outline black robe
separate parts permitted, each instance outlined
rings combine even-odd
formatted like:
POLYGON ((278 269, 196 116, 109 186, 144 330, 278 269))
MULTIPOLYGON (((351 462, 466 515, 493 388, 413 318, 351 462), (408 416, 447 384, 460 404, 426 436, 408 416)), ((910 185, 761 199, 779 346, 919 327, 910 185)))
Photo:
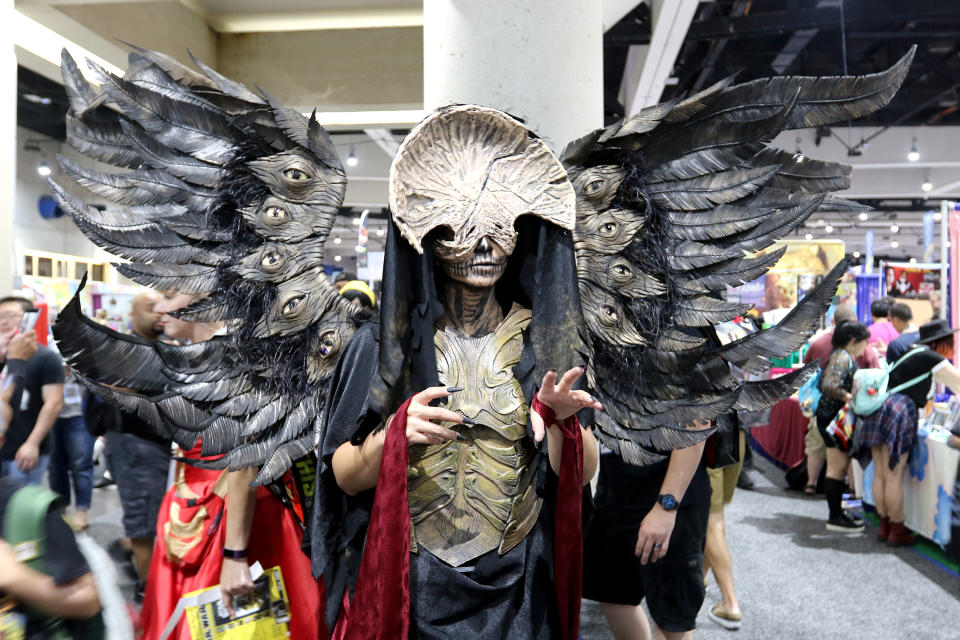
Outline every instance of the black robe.
MULTIPOLYGON (((356 583, 375 489, 350 497, 338 487, 331 466, 332 454, 345 442, 359 443, 414 392, 439 384, 433 340, 435 325, 443 312, 433 275, 432 244, 428 236, 422 256, 415 253, 392 227, 385 257, 381 324, 362 326, 338 361, 329 389, 319 451, 315 504, 310 539, 314 576, 323 577, 327 591, 326 620, 329 628, 334 628, 346 590, 351 593, 356 583)), ((549 468, 545 441, 538 448, 538 492, 545 499, 538 522, 522 542, 501 557, 496 549, 476 559, 473 573, 463 574, 424 550, 411 555, 411 638, 446 638, 453 637, 539 639, 560 637, 560 623, 553 574, 553 537, 557 479, 549 468)), ((506 310, 515 301, 531 309, 533 318, 524 335, 524 350, 514 372, 529 402, 546 369, 564 370, 584 362, 579 334, 580 312, 570 233, 536 218, 518 219, 519 242, 497 287, 497 298, 506 310)))

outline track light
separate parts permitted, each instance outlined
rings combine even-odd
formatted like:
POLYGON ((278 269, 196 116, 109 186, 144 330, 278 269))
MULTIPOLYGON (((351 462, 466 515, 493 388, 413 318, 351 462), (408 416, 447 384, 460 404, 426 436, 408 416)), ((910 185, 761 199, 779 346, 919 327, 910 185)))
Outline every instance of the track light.
POLYGON ((348 155, 346 161, 347 166, 354 167, 358 165, 358 159, 356 156, 354 147, 351 147, 348 155))
POLYGON ((869 218, 869 214, 866 212, 861 212, 859 215, 859 220, 862 221, 867 221, 869 218))
POLYGON ((907 155, 908 161, 913 162, 917 162, 920 158, 920 154, 917 147, 917 140, 915 136, 912 140, 911 146, 907 155))
POLYGON ((811 241, 813 239, 813 235, 811 233, 807 233, 805 236, 805 238, 807 241, 811 241))
POLYGON ((827 225, 825 228, 825 232, 828 234, 832 233, 834 229, 832 226, 833 225, 827 225))
POLYGON ((852 255, 853 255, 854 258, 859 258, 861 257, 861 253, 858 251, 854 251, 852 255))
POLYGON ((890 247, 895 249, 899 247, 899 242, 895 240, 890 243, 890 247))
POLYGON ((334 255, 334 261, 337 262, 341 262, 342 258, 340 255, 336 255, 335 257, 334 255))
POLYGON ((924 192, 928 192, 932 190, 933 186, 928 177, 925 177, 923 182, 921 185, 921 190, 924 192))
POLYGON ((37 169, 38 174, 43 177, 47 177, 51 175, 52 171, 48 164, 44 161, 42 161, 37 169))
POLYGON ((891 224, 890 231, 893 233, 898 233, 900 228, 899 227, 897 224, 893 224, 892 226, 891 224))
POLYGON ((341 244, 342 240, 340 237, 335 237, 333 241, 335 242, 333 243, 338 245, 341 244))

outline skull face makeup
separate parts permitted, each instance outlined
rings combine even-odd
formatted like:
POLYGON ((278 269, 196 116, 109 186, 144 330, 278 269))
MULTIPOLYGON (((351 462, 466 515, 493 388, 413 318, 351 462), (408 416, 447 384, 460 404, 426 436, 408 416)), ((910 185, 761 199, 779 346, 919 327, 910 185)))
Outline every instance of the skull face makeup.
POLYGON ((438 110, 414 129, 402 144, 391 169, 390 184, 390 204, 394 219, 401 233, 420 254, 423 238, 434 229, 445 227, 449 233, 437 242, 436 256, 445 263, 467 263, 483 238, 497 246, 508 256, 516 244, 515 219, 531 213, 568 230, 574 227, 575 194, 560 163, 546 145, 517 120, 495 109, 472 106, 455 106, 438 110))
POLYGON ((458 260, 458 252, 451 252, 445 244, 437 243, 434 250, 434 255, 440 263, 445 274, 451 279, 474 288, 484 288, 493 286, 503 274, 506 267, 508 257, 514 246, 515 242, 506 250, 495 241, 485 236, 474 246, 472 251, 458 260))

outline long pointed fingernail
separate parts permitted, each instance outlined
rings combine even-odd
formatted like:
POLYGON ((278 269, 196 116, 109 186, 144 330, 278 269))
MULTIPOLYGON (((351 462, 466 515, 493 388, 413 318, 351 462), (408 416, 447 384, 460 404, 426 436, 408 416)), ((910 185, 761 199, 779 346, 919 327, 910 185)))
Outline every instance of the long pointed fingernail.
POLYGON ((476 422, 472 419, 462 414, 461 413, 463 425, 464 424, 465 424, 469 426, 475 426, 476 422))
POLYGON ((459 387, 449 386, 446 389, 448 393, 455 393, 463 390, 463 387, 459 387))
POLYGON ((456 435, 456 439, 461 442, 466 442, 467 440, 462 434, 458 433, 456 435))

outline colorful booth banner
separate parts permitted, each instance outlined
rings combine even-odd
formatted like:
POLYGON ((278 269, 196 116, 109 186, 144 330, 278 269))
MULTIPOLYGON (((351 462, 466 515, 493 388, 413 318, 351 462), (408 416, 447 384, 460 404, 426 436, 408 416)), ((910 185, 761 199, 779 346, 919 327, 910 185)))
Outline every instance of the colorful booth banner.
POLYGON ((930 263, 924 264, 917 264, 886 262, 882 264, 884 279, 883 283, 885 294, 895 298, 928 299, 932 292, 940 289, 941 270, 939 264, 930 263))

